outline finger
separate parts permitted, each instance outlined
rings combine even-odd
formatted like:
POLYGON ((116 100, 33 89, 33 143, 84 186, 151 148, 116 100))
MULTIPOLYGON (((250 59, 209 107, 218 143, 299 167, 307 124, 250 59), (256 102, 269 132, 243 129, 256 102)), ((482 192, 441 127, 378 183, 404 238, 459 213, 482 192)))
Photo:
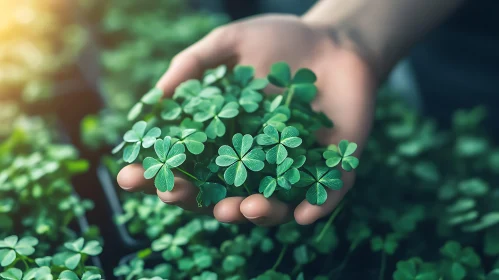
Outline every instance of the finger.
POLYGON ((236 26, 220 27, 214 30, 198 42, 181 52, 174 57, 168 70, 160 79, 157 83, 157 87, 163 90, 164 93, 169 96, 173 94, 176 87, 181 83, 189 79, 200 78, 205 70, 216 67, 223 64, 230 65, 234 64, 236 57, 236 46, 239 34, 236 26))
POLYGON ((347 173, 344 180, 345 183, 343 188, 339 190, 328 190, 328 197, 325 203, 319 206, 310 204, 307 200, 305 200, 297 206, 294 212, 294 217, 297 223, 301 225, 307 225, 315 223, 319 219, 329 214, 333 211, 349 190, 353 184, 354 178, 354 173, 347 173))
POLYGON ((153 194, 156 192, 152 180, 144 178, 144 170, 141 164, 131 164, 121 169, 117 176, 117 181, 119 186, 124 190, 131 192, 144 192, 149 194, 153 194))
POLYGON ((232 224, 242 223, 247 221, 243 215, 240 210, 240 206, 244 199, 244 197, 229 197, 224 199, 215 205, 213 212, 214 216, 219 222, 226 223, 234 223, 232 224))
POLYGON ((292 216, 290 214, 291 212, 289 206, 285 203, 276 199, 270 198, 269 200, 260 194, 255 194, 248 197, 241 203, 240 210, 243 215, 250 221, 257 225, 262 226, 273 226, 279 224, 285 223, 291 220, 292 216))

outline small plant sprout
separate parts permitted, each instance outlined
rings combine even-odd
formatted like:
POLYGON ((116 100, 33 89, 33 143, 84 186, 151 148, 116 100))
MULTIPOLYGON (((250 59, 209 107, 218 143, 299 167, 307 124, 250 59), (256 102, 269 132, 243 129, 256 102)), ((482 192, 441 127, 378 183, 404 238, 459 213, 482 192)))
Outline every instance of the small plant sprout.
POLYGON ((311 204, 322 205, 327 198, 327 189, 337 190, 344 186, 337 165, 350 172, 359 165, 358 159, 353 156, 357 145, 346 140, 341 141, 336 149, 334 144, 327 148, 320 145, 315 138, 315 132, 322 128, 333 128, 333 123, 323 113, 312 110, 310 103, 317 94, 315 74, 309 69, 298 69, 294 75, 286 63, 278 62, 271 66, 269 76, 256 79, 254 67, 238 64, 231 71, 224 66, 207 71, 201 80, 188 80, 179 85, 171 98, 160 98, 160 91, 152 89, 132 110, 134 119, 139 119, 125 135, 121 144, 115 149, 115 153, 124 148, 123 160, 128 163, 142 161, 145 179, 154 179, 155 187, 162 192, 174 190, 174 172, 180 172, 199 188, 197 199, 199 206, 210 206, 229 196, 260 193, 267 197, 277 195, 279 199, 296 202, 306 198, 311 204), (282 89, 282 94, 268 95, 262 92, 270 84, 282 89), (151 111, 143 110, 144 104, 150 105, 151 111), (301 190, 307 186, 306 196, 301 190))

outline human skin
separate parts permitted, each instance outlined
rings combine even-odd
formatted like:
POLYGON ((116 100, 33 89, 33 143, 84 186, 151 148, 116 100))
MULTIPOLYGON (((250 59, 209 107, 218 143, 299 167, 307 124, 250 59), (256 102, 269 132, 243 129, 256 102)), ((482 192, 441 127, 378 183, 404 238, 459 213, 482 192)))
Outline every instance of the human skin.
MULTIPOLYGON (((318 96, 313 102, 313 108, 326 114, 335 124, 333 129, 320 131, 316 138, 324 146, 345 139, 358 143, 356 156, 360 156, 370 132, 375 104, 375 91, 386 74, 408 46, 457 6, 458 1, 442 1, 449 5, 435 5, 430 1, 416 1, 419 5, 410 0, 354 0, 350 1, 324 0, 319 2, 308 13, 300 17, 288 15, 265 15, 250 18, 217 28, 205 37, 176 56, 167 71, 157 83, 157 87, 163 90, 166 96, 171 96, 178 85, 187 79, 200 78, 205 70, 224 64, 230 67, 236 64, 251 65, 255 67, 256 77, 265 77, 273 63, 285 60, 294 71, 303 67, 311 69, 317 76, 318 96), (376 2, 382 7, 392 5, 397 11, 419 7, 421 13, 428 17, 428 12, 433 12, 432 17, 419 25, 414 23, 402 24, 406 18, 392 14, 388 11, 372 12, 371 2, 376 2), (404 32, 395 28, 383 28, 371 24, 397 23, 413 34, 397 37, 404 32), (373 29, 385 38, 394 39, 393 44, 386 44, 384 40, 366 31, 373 29), (361 13, 373 16, 371 21, 362 20, 361 13)), ((293 220, 302 225, 310 224, 331 213, 354 184, 356 172, 343 172, 344 187, 340 190, 329 190, 326 202, 322 206, 312 205, 305 200, 295 207, 272 198, 267 199, 262 194, 255 194, 248 197, 229 197, 209 208, 198 208, 196 201, 198 189, 180 175, 176 174, 174 191, 161 192, 156 190, 152 181, 143 177, 144 170, 140 164, 133 164, 123 168, 118 175, 118 183, 124 189, 131 192, 141 191, 155 192, 163 202, 181 207, 187 210, 211 214, 220 222, 231 223, 251 222, 261 226, 272 226, 293 220)), ((267 91, 273 90, 270 86, 267 91)))

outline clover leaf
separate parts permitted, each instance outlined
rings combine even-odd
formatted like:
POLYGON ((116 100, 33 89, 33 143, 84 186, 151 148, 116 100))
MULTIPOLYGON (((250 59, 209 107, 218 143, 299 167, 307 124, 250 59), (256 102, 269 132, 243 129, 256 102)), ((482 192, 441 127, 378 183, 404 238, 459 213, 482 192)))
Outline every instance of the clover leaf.
POLYGON ((2 240, 0 240, 0 266, 6 267, 13 263, 16 259, 17 255, 24 256, 28 256, 32 255, 35 251, 34 246, 38 245, 38 239, 28 236, 24 237, 19 240, 18 236, 14 235, 9 236, 2 240))
POLYGON ((278 87, 289 88, 288 96, 290 93, 294 97, 304 102, 311 102, 315 97, 317 92, 317 88, 314 84, 317 79, 314 73, 310 69, 304 68, 299 69, 295 74, 295 75, 292 79, 291 74, 291 70, 288 64, 284 62, 277 62, 272 65, 268 77, 267 77, 270 83, 278 87))
POLYGON ((207 70, 204 75, 203 80, 203 84, 206 85, 210 85, 215 83, 221 79, 226 75, 227 71, 227 67, 225 65, 221 65, 216 68, 207 70))
POLYGON ((161 130, 156 127, 151 128, 146 134, 147 123, 144 121, 139 121, 133 125, 132 129, 126 132, 123 138, 124 141, 120 144, 114 149, 113 148, 113 153, 117 153, 124 147, 126 143, 130 143, 132 145, 127 145, 123 153, 123 160, 126 162, 131 163, 138 157, 141 147, 148 148, 152 146, 157 138, 161 135, 161 130))
POLYGON ((200 189, 196 199, 198 203, 199 207, 204 206, 209 206, 217 203, 226 197, 227 193, 227 189, 222 185, 218 183, 208 182, 211 178, 214 173, 207 168, 200 165, 196 165, 195 170, 195 175, 198 180, 195 181, 195 185, 200 189))
POLYGON ((94 240, 90 241, 85 244, 84 238, 79 238, 72 242, 65 242, 64 247, 69 251, 56 254, 53 259, 54 264, 59 265, 65 265, 68 269, 73 270, 79 265, 81 261, 83 256, 95 256, 99 255, 102 251, 102 247, 100 246, 99 242, 94 240))
POLYGON ((173 100, 171 99, 165 99, 162 103, 162 110, 160 115, 163 120, 168 120, 168 121, 177 119, 181 114, 182 113, 182 109, 180 105, 173 100))
POLYGON ((339 178, 341 178, 341 172, 336 169, 331 169, 326 166, 319 165, 311 168, 310 166, 305 167, 305 171, 300 171, 300 181, 296 183, 296 187, 309 187, 306 194, 306 198, 308 202, 314 205, 321 205, 327 200, 327 195, 326 188, 333 190, 340 190, 343 186, 343 181, 339 178))
POLYGON ((341 162, 342 168, 346 171, 351 171, 359 166, 359 159, 351 155, 357 150, 357 144, 346 140, 341 140, 338 146, 330 145, 327 150, 323 154, 323 156, 326 160, 326 165, 329 167, 333 167, 337 166, 341 162))
POLYGON ((297 129, 291 126, 285 127, 281 133, 273 126, 270 125, 265 127, 263 131, 264 133, 257 136, 256 140, 259 145, 266 146, 271 146, 273 147, 266 151, 266 159, 269 163, 274 164, 281 164, 288 155, 286 147, 291 148, 295 148, 302 144, 302 139, 298 137, 299 133, 297 129))
POLYGON ((245 66, 239 65, 234 68, 234 78, 241 88, 241 94, 239 99, 239 103, 243 108, 246 112, 251 113, 255 112, 259 108, 259 104, 263 99, 263 95, 257 90, 261 90, 268 85, 267 79, 253 79, 254 73, 254 68, 250 66, 245 66))
POLYGON ((303 155, 295 164, 294 160, 290 158, 286 158, 281 164, 277 165, 276 172, 276 177, 267 176, 262 179, 260 183, 259 190, 260 193, 263 193, 266 198, 270 197, 274 192, 278 186, 286 190, 290 190, 292 185, 296 183, 300 180, 300 172, 297 170, 303 165, 305 157, 303 155))
POLYGON ((156 154, 158 158, 148 157, 144 159, 143 166, 145 170, 144 175, 145 179, 151 179, 155 177, 154 184, 158 190, 163 192, 168 191, 172 191, 174 186, 174 175, 171 169, 178 167, 186 160, 185 149, 184 145, 180 143, 173 143, 171 136, 166 136, 165 138, 156 140, 154 147, 156 154))
POLYGON ((12 280, 22 280, 23 278, 23 273, 20 269, 16 268, 9 268, 7 271, 0 273, 0 277, 3 279, 12 280))
POLYGON ((393 280, 411 280, 415 279, 426 280, 438 280, 439 276, 436 268, 434 265, 425 263, 419 258, 413 258, 406 261, 401 261, 397 262, 396 266, 396 270, 393 274, 393 280))
POLYGON ((205 122, 211 120, 205 130, 207 136, 211 139, 225 135, 226 129, 225 125, 221 119, 230 119, 236 117, 239 113, 239 106, 237 102, 229 102, 224 105, 225 99, 221 96, 217 96, 212 99, 210 107, 203 111, 197 112, 193 117, 194 121, 199 122, 205 122))
POLYGON ((255 172, 262 170, 264 167, 264 162, 265 154, 260 148, 253 148, 253 144, 254 140, 252 136, 248 134, 244 135, 237 133, 232 138, 233 148, 227 145, 221 146, 218 151, 219 156, 216 159, 216 165, 223 167, 228 167, 224 173, 224 178, 227 184, 231 185, 240 186, 247 180, 247 168, 255 172))
POLYGON ((207 137, 205 133, 200 131, 198 131, 195 129, 185 129, 180 132, 179 130, 179 136, 178 134, 179 139, 175 138, 172 138, 173 141, 176 141, 176 143, 184 144, 187 149, 190 152, 195 155, 201 154, 203 151, 205 147, 203 143, 207 141, 207 137))

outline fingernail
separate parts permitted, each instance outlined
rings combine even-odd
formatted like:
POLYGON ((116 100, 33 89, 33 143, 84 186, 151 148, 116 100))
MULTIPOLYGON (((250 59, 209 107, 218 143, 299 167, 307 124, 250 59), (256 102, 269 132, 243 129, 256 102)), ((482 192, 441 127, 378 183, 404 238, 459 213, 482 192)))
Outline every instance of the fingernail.
POLYGON ((268 219, 267 217, 263 216, 259 216, 255 217, 246 217, 250 220, 255 223, 265 223, 268 219))

